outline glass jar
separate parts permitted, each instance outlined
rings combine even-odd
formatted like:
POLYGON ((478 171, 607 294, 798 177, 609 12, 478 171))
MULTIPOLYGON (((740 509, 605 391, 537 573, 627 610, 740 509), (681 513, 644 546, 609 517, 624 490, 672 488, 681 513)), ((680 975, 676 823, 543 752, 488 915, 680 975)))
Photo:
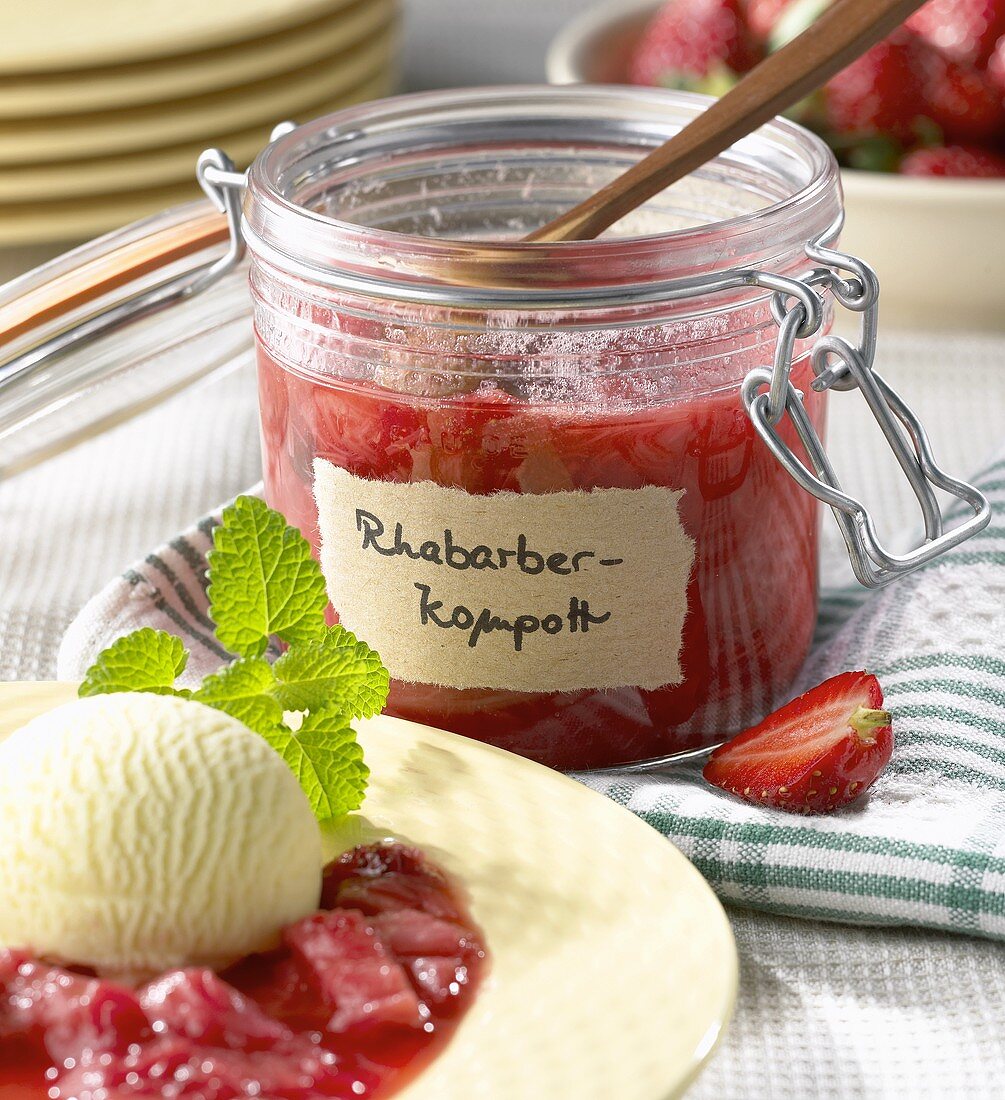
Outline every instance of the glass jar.
MULTIPOLYGON (((245 210, 256 328, 266 497, 308 536, 325 569, 336 616, 381 653, 393 676, 389 713, 467 734, 560 768, 587 768, 654 756, 699 743, 757 719, 791 682, 808 649, 816 617, 818 509, 758 439, 740 400, 740 382, 751 369, 771 362, 778 331, 767 290, 753 287, 673 297, 669 281, 745 267, 798 276, 808 268, 805 245, 841 217, 840 179, 832 156, 819 140, 786 121, 775 122, 643 207, 602 240, 551 245, 515 244, 528 231, 590 194, 704 108, 703 99, 674 92, 583 87, 435 93, 369 104, 300 128, 269 146, 250 170, 245 210)), ((818 433, 823 429, 825 394, 812 391, 808 348, 797 345, 791 378, 818 433)), ((782 439, 801 454, 793 427, 781 425, 782 439)))

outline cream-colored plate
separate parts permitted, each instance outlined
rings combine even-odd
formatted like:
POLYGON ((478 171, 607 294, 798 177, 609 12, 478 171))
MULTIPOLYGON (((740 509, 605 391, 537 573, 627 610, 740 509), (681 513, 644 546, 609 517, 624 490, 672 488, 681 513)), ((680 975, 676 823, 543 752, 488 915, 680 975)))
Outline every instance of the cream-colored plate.
MULTIPOLYGON (((91 195, 95 196, 193 180, 198 156, 209 144, 218 145, 238 164, 250 161, 262 147, 279 115, 274 115, 269 120, 234 132, 214 135, 211 141, 205 138, 133 153, 54 163, 8 166, 0 165, 0 218, 2 218, 2 204, 47 202, 91 195)), ((323 112, 311 107, 295 113, 298 120, 306 120, 323 112)), ((377 69, 377 80, 392 67, 390 55, 377 69)), ((350 93, 342 93, 335 102, 336 107, 354 101, 350 93)))
MULTIPOLYGON (((48 241, 80 241, 121 226, 167 208, 200 196, 201 192, 194 181, 195 160, 191 163, 191 181, 164 186, 48 202, 0 203, 0 248, 41 244, 48 241)), ((297 121, 306 121, 357 103, 390 95, 395 83, 394 73, 388 71, 366 81, 334 100, 309 107, 298 113, 297 121)), ((249 161, 266 144, 271 127, 283 116, 277 115, 267 123, 246 132, 255 139, 247 143, 243 135, 233 142, 225 134, 221 140, 238 164, 249 161)))
POLYGON ((145 0, 139 5, 136 0, 7 0, 3 12, 3 33, 0 37, 0 74, 27 73, 125 63, 237 43, 275 32, 322 17, 346 5, 351 0, 145 0))
MULTIPOLYGON (((401 1100, 664 1100, 681 1094, 712 1049, 731 1013, 738 978, 735 948, 725 914, 699 873, 672 845, 624 809, 571 780, 521 758, 454 735, 387 717, 362 724, 360 735, 373 778, 363 809, 330 837, 332 853, 373 837, 393 835, 422 846, 464 886, 492 957, 489 975, 450 1045, 400 1096, 401 1100)), ((74 697, 72 684, 0 684, 0 737, 36 713, 74 697)))
POLYGON ((344 50, 370 36, 392 21, 397 5, 395 0, 356 0, 351 6, 319 21, 231 47, 138 63, 89 70, 38 74, 0 78, 0 118, 14 119, 105 110, 187 97, 249 83, 303 67, 344 50))
POLYGON ((396 29, 392 24, 335 58, 315 62, 302 70, 222 91, 173 101, 101 113, 53 116, 43 119, 6 121, 0 130, 0 164, 19 165, 35 162, 63 162, 76 156, 91 157, 112 153, 132 152, 190 140, 205 139, 267 120, 279 119, 302 112, 306 105, 335 97, 383 67, 390 66, 396 43, 396 29))

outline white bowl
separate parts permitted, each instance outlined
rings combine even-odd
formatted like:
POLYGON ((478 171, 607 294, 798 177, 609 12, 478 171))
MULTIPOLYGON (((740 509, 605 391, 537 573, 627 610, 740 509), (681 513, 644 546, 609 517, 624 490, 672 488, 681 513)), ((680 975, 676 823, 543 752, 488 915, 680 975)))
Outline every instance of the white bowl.
MULTIPOLYGON (((882 283, 882 315, 888 324, 916 328, 955 328, 1005 331, 1005 181, 925 179, 842 170, 847 219, 841 247, 874 265, 882 283)), ((554 39, 547 54, 547 77, 553 83, 625 83, 628 56, 647 21, 660 5, 652 0, 608 0, 571 21, 554 39)))

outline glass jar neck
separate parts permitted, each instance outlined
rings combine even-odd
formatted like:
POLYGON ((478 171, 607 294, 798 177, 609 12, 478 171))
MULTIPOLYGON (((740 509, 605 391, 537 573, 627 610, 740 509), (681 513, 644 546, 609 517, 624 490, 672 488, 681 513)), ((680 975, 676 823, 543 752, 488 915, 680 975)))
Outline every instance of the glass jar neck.
POLYGON ((598 241, 535 245, 519 243, 522 236, 601 187, 685 125, 708 104, 705 97, 663 90, 581 86, 484 89, 429 93, 366 104, 301 127, 270 145, 251 167, 245 210, 245 233, 253 256, 273 268, 304 280, 376 298, 484 309, 529 306, 545 309, 615 308, 673 299, 676 285, 737 268, 756 267, 782 272, 806 267, 804 243, 840 220, 841 204, 837 167, 821 141, 789 122, 775 121, 640 208, 598 241))

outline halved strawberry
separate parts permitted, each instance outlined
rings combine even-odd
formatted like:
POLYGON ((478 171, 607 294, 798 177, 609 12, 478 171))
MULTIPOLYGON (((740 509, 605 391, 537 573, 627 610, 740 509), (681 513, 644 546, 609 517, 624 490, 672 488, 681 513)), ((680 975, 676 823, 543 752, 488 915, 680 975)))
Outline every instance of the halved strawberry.
POLYGON ((702 772, 707 781, 746 800, 795 813, 825 813, 855 800, 870 786, 889 761, 893 745, 890 713, 882 709, 883 695, 877 677, 865 672, 846 672, 825 681, 767 717, 761 723, 737 736, 714 752, 702 772))

